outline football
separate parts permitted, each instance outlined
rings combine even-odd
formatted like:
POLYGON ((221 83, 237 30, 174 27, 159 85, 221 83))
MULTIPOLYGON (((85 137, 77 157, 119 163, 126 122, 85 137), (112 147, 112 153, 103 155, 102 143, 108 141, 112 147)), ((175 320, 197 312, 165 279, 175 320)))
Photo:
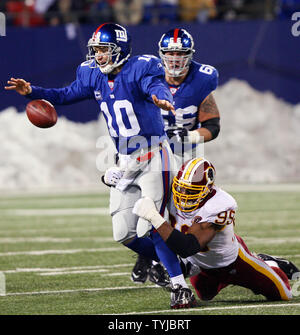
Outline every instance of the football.
POLYGON ((33 100, 28 103, 26 107, 26 113, 28 118, 32 124, 40 128, 49 128, 55 125, 57 121, 57 114, 54 106, 49 102, 43 99, 41 100, 33 100))

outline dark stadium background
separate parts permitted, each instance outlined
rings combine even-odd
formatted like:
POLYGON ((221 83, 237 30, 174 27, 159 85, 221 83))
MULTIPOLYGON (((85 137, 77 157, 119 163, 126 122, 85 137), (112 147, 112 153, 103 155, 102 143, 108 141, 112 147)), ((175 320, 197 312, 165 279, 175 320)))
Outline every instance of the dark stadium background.
MULTIPOLYGON (((295 105, 300 102, 299 80, 300 76, 299 54, 300 48, 300 37, 292 35, 292 26, 296 23, 291 19, 292 11, 287 15, 272 15, 266 19, 258 11, 254 17, 249 15, 237 16, 235 20, 215 19, 204 22, 194 21, 189 22, 172 20, 164 20, 155 24, 148 22, 145 18, 138 24, 126 26, 131 34, 132 38, 133 55, 144 54, 153 54, 158 56, 157 44, 163 32, 175 27, 182 27, 188 29, 194 37, 196 53, 194 59, 199 62, 215 66, 219 72, 219 84, 222 85, 232 78, 244 79, 254 88, 261 91, 272 91, 277 97, 295 105)), ((87 52, 86 44, 92 33, 102 21, 97 22, 71 22, 54 26, 42 24, 25 26, 16 21, 16 16, 13 17, 4 11, 7 18, 6 36, 0 36, 0 57, 1 61, 0 72, 0 83, 3 88, 10 77, 22 77, 34 85, 46 87, 60 87, 65 86, 75 79, 77 66, 84 60, 87 52)), ((98 118, 98 106, 95 101, 89 101, 62 107, 56 106, 59 115, 65 115, 68 119, 79 122, 86 122, 98 118)), ((24 111, 27 100, 15 93, 1 90, 0 111, 10 106, 15 106, 20 111, 24 111)))

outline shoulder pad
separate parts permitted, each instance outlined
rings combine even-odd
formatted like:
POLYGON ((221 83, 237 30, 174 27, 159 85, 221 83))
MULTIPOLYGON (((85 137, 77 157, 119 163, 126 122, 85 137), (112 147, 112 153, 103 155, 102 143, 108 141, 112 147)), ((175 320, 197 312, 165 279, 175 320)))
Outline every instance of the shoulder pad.
POLYGON ((90 66, 90 64, 91 64, 95 61, 93 60, 89 60, 82 62, 80 65, 81 67, 86 66, 90 66))
POLYGON ((157 71, 161 71, 159 72, 163 73, 163 68, 161 62, 159 58, 153 55, 140 55, 138 56, 132 57, 131 60, 130 67, 126 70, 135 70, 142 75, 142 74, 150 71, 150 73, 154 73, 157 71))
POLYGON ((150 64, 148 65, 152 64, 151 65, 160 63, 160 59, 157 57, 153 55, 144 54, 146 55, 141 55, 133 57, 132 59, 134 64, 136 64, 138 66, 144 66, 150 64))
POLYGON ((198 71, 203 74, 209 76, 218 76, 218 72, 216 68, 210 65, 206 64, 198 64, 199 68, 198 71))
POLYGON ((217 189, 217 193, 210 199, 209 199, 205 205, 206 212, 210 215, 216 215, 220 213, 221 212, 226 211, 230 209, 237 209, 237 204, 235 200, 231 195, 224 191, 218 188, 217 189))

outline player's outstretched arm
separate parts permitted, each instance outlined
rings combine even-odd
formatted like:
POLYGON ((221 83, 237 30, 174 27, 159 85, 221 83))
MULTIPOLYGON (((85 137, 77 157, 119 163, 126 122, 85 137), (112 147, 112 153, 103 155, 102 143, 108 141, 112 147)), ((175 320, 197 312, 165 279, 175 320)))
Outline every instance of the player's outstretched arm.
POLYGON ((31 83, 19 78, 9 78, 11 79, 7 81, 7 84, 10 86, 5 86, 4 89, 7 90, 14 90, 18 93, 22 95, 26 95, 31 93, 32 92, 31 83))
POLYGON ((158 99, 156 95, 153 94, 152 97, 152 99, 155 105, 160 108, 164 110, 166 110, 171 111, 175 116, 175 109, 173 105, 168 101, 166 100, 162 100, 158 99))
POLYGON ((207 243, 215 236, 216 232, 209 222, 200 224, 196 222, 190 229, 186 235, 173 228, 170 224, 168 224, 165 220, 158 212, 152 199, 145 197, 138 200, 135 205, 132 212, 137 215, 151 222, 153 226, 158 232, 171 250, 175 253, 184 258, 191 256, 206 249, 207 243))

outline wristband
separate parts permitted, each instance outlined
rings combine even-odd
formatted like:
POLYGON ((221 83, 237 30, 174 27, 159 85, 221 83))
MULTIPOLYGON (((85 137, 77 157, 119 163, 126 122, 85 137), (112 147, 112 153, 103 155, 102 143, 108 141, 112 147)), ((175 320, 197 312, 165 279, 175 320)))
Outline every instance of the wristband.
POLYGON ((155 210, 153 210, 150 214, 149 212, 150 221, 155 229, 158 229, 162 224, 166 222, 164 218, 155 210))
POLYGON ((207 120, 201 123, 201 128, 205 128, 211 132, 212 136, 212 140, 216 138, 218 135, 220 131, 220 119, 219 117, 215 117, 207 120))
POLYGON ((201 142, 201 137, 202 137, 198 131, 199 130, 188 131, 189 142, 193 144, 197 144, 201 142))

